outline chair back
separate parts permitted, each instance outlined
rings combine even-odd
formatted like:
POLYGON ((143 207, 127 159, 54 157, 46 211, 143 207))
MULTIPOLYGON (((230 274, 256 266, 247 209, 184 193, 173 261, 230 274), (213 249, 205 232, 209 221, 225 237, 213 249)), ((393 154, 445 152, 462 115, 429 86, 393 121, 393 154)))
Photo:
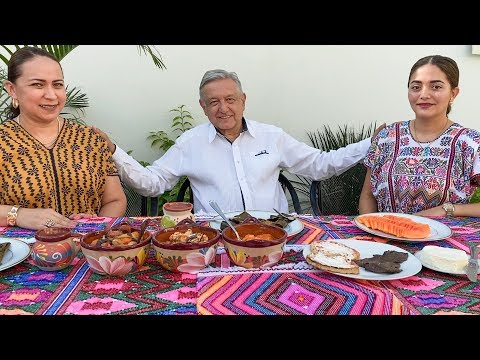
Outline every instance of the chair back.
POLYGON ((334 176, 325 180, 317 181, 312 181, 310 188, 310 204, 315 215, 359 215, 358 207, 359 199, 366 173, 366 168, 363 163, 359 163, 345 172, 337 176, 334 176))
POLYGON ((127 199, 127 206, 125 216, 129 217, 132 216, 158 216, 158 197, 146 197, 139 194, 133 189, 127 185, 125 183, 121 182, 123 189, 127 199))
MULTIPOLYGON (((291 201, 289 201, 292 205, 296 213, 300 213, 302 212, 298 195, 295 189, 289 180, 280 172, 279 178, 280 184, 281 182, 282 187, 287 195, 287 200, 289 196, 291 201)), ((190 182, 188 178, 186 178, 181 186, 179 191, 177 197, 176 201, 181 201, 179 202, 185 201, 185 196, 188 191, 190 202, 193 203, 193 194, 192 190, 190 186, 190 182)))
POLYGON ((302 211, 299 200, 298 195, 295 189, 290 181, 286 176, 281 173, 279 175, 279 181, 281 184, 287 196, 287 200, 290 195, 290 198, 289 203, 291 203, 296 213, 300 214, 302 211))
POLYGON ((187 200, 191 203, 193 204, 194 200, 193 199, 193 192, 191 188, 189 179, 186 176, 178 192, 176 200, 178 202, 183 202, 187 200))

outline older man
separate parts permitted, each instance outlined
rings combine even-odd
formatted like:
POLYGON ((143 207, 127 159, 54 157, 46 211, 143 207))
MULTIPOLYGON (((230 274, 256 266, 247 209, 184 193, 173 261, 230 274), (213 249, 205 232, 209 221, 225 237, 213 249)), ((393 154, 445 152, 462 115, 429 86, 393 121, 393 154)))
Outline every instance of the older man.
POLYGON ((295 139, 279 127, 251 120, 244 117, 246 97, 236 73, 223 70, 211 70, 206 72, 201 81, 199 89, 199 102, 210 122, 199 125, 181 135, 167 152, 150 166, 144 167, 109 140, 105 134, 99 131, 107 140, 121 178, 124 182, 145 196, 158 196, 174 187, 180 177, 185 175, 189 178, 194 198, 195 212, 213 213, 208 200, 215 200, 224 211, 261 210, 270 211, 274 208, 288 213, 288 202, 278 180, 280 169, 316 180, 321 180, 342 173, 363 160, 372 141, 367 139, 334 151, 325 152, 307 145, 295 139))

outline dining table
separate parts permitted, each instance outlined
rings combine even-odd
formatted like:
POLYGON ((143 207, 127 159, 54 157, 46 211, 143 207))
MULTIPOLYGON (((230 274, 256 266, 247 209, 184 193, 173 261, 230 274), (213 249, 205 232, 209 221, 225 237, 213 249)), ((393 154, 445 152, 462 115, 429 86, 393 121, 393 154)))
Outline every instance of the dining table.
MULTIPOLYGON (((16 264, 3 268, 0 263, 0 315, 382 315, 439 315, 480 314, 480 282, 469 280, 465 274, 455 274, 436 271, 424 266, 411 276, 389 280, 375 280, 349 277, 317 269, 305 261, 304 250, 314 241, 346 239, 364 242, 365 246, 380 244, 389 244, 414 254, 427 245, 433 245, 463 250, 469 255, 469 242, 480 242, 480 217, 430 217, 434 220, 449 227, 452 233, 446 238, 420 242, 400 241, 380 236, 364 231, 355 223, 355 216, 294 214, 301 225, 296 231, 288 236, 282 259, 272 266, 263 268, 246 268, 235 266, 228 257, 221 243, 217 249, 214 262, 205 268, 193 273, 172 272, 165 269, 158 263, 152 248, 144 265, 132 273, 122 276, 108 276, 92 272, 80 250, 69 267, 54 271, 41 270, 33 262, 30 253, 22 256, 16 264)), ((144 217, 107 218, 103 216, 79 220, 74 232, 81 234, 104 229, 126 220, 138 227, 144 217)), ((35 231, 16 227, 0 227, 0 239, 18 241, 33 246, 35 231)), ((152 217, 147 230, 153 232, 161 228, 161 217, 152 217)), ((209 226, 212 217, 196 213, 196 223, 209 226)))

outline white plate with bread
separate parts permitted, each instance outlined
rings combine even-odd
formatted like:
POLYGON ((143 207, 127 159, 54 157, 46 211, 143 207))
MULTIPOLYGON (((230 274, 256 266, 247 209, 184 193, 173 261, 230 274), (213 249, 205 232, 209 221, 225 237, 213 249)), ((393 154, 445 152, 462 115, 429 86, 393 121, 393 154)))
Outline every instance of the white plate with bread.
MULTIPOLYGON (((340 250, 343 254, 347 253, 356 259, 363 259, 372 257, 374 255, 381 255, 386 251, 394 251, 407 253, 408 257, 400 266, 400 272, 391 274, 370 272, 361 267, 357 267, 358 274, 348 273, 350 270, 335 267, 336 263, 329 263, 330 266, 320 266, 319 271, 326 271, 341 276, 355 279, 370 280, 394 280, 406 278, 416 274, 422 269, 422 263, 412 254, 398 247, 392 245, 376 242, 361 240, 333 239, 323 240, 319 242, 331 241, 341 245, 334 248, 338 248, 344 245, 348 248, 340 250), (347 249, 349 248, 355 250, 353 251, 347 249)), ((311 245, 306 245, 303 251, 303 255, 308 263, 314 268, 319 266, 314 266, 312 261, 307 260, 308 255, 312 253, 311 249, 311 245)))
POLYGON ((381 212, 373 213, 358 215, 354 220, 355 225, 359 228, 371 234, 395 240, 413 242, 421 242, 441 240, 449 237, 452 233, 450 227, 438 221, 429 218, 415 215, 399 213, 381 212), (422 238, 409 238, 399 237, 382 231, 370 228, 359 222, 360 217, 375 215, 379 216, 392 215, 399 217, 407 218, 419 223, 429 225, 431 231, 429 236, 422 238))

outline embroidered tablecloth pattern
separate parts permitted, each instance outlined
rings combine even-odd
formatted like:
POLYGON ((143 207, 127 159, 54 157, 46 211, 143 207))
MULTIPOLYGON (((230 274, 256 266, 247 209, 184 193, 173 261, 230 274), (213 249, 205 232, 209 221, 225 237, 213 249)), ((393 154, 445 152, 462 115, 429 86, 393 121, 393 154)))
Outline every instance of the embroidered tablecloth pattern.
MULTIPOLYGON (((424 268, 417 275, 394 281, 372 281, 356 280, 316 270, 305 262, 301 252, 304 246, 317 239, 340 238, 355 238, 370 241, 388 242, 384 239, 369 235, 356 227, 351 216, 309 216, 300 216, 305 228, 300 233, 289 238, 286 247, 284 256, 278 264, 269 269, 248 270, 231 265, 222 247, 220 247, 214 264, 196 274, 184 274, 168 272, 159 266, 152 252, 143 267, 133 274, 122 277, 111 277, 95 274, 89 268, 81 252, 71 266, 63 270, 50 272, 38 269, 29 258, 21 263, 0 272, 0 314, 63 314, 67 315, 138 314, 152 315, 193 314, 349 314, 353 315, 384 314, 480 314, 480 282, 471 282, 463 275, 449 275, 424 268)), ((445 240, 425 243, 389 242, 413 253, 427 244, 458 248, 468 251, 467 241, 480 242, 480 218, 434 218, 452 227, 453 235, 445 240)), ((74 231, 81 233, 102 229, 117 223, 123 219, 94 218, 82 220, 74 231)), ((0 236, 22 239, 32 238, 34 231, 8 227, 0 229, 0 236)), ((154 230, 161 218, 153 218, 149 229, 154 230)), ((129 218, 128 221, 139 224, 142 218, 129 218)))

